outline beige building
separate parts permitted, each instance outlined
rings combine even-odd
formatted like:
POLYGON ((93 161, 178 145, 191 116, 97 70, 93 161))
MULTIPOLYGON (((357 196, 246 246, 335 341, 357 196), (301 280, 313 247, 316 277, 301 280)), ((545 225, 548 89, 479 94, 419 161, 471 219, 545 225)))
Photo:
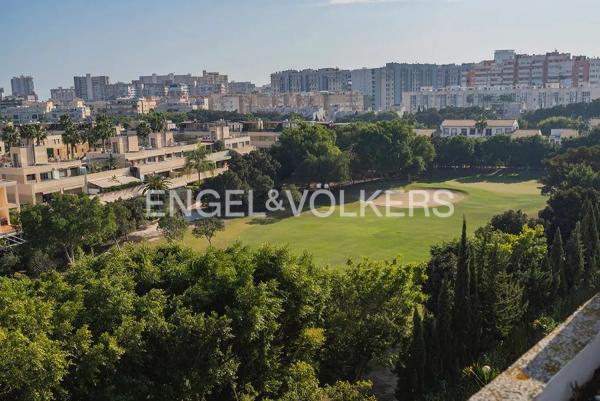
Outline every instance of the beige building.
POLYGON ((152 98, 141 98, 137 99, 119 99, 104 103, 99 107, 97 109, 110 116, 118 116, 135 117, 141 114, 147 114, 156 109, 157 105, 157 100, 152 98))
MULTIPOLYGON (((186 154, 192 151, 198 146, 207 146, 211 143, 199 143, 198 140, 182 143, 174 141, 172 132, 160 133, 152 133, 143 147, 135 134, 125 132, 110 139, 110 147, 105 151, 88 151, 85 158, 72 160, 62 159, 62 151, 64 145, 58 142, 54 144, 52 139, 46 139, 47 145, 11 147, 10 152, 10 164, 0 167, 1 182, 13 181, 12 190, 6 190, 8 204, 36 203, 45 202, 52 193, 85 193, 98 196, 101 200, 133 197, 141 195, 143 180, 147 175, 158 174, 170 177, 174 188, 220 173, 226 169, 226 161, 230 158, 229 150, 213 153, 208 157, 216 164, 216 170, 199 175, 195 172, 186 171, 185 166, 186 154), (60 157, 48 157, 56 149, 61 150, 60 157)), ((234 148, 242 148, 250 142, 249 137, 246 142, 236 144, 234 148)), ((0 190, 0 208, 3 194, 0 190)))
POLYGON ((17 183, 14 181, 0 180, 0 239, 7 235, 13 234, 15 231, 11 224, 10 217, 10 209, 19 209, 19 198, 17 188, 17 183))
POLYGON ((258 132, 248 132, 247 134, 250 138, 250 145, 258 149, 268 149, 270 148, 279 141, 279 137, 281 134, 281 132, 262 131, 258 132))

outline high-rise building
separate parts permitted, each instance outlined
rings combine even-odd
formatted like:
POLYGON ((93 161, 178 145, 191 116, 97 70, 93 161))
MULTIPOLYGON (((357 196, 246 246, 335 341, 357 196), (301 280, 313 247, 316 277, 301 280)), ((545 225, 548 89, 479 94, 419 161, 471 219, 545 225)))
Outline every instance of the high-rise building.
POLYGON ((590 60, 584 56, 572 56, 568 53, 553 52, 539 55, 516 54, 511 50, 501 50, 495 52, 494 60, 487 60, 476 64, 472 70, 466 74, 466 87, 487 87, 516 85, 521 86, 532 86, 541 87, 547 85, 558 85, 562 87, 576 87, 582 84, 590 82, 590 60))
POLYGON ((110 85, 110 78, 107 76, 92 76, 89 73, 84 76, 74 76, 74 84, 75 96, 86 101, 100 101, 108 99, 108 91, 107 86, 110 85))
POLYGON ((0 100, 2 100, 4 95, 4 88, 0 88, 0 100))
POLYGON ((316 70, 310 69, 300 70, 290 70, 278 72, 271 74, 271 89, 273 94, 276 95, 287 93, 303 93, 325 91, 336 93, 345 92, 351 90, 351 72, 348 70, 341 70, 337 68, 324 68, 316 70))
POLYGON ((106 93, 105 91, 106 98, 102 100, 130 99, 137 97, 136 96, 136 90, 135 85, 121 82, 117 82, 117 83, 106 85, 106 93))
POLYGON ((402 92, 416 91, 422 88, 440 88, 460 86, 465 74, 471 69, 472 65, 468 64, 457 65, 453 64, 444 65, 426 64, 388 63, 385 67, 374 69, 369 73, 364 70, 358 70, 352 71, 353 75, 352 88, 367 96, 373 96, 373 107, 377 110, 387 110, 398 109, 402 102, 402 92), (354 85, 354 78, 358 78, 358 86, 354 85), (367 80, 372 79, 372 84, 370 89, 367 80))
POLYGON ((21 76, 12 78, 11 81, 12 96, 19 97, 25 97, 32 96, 36 97, 33 80, 32 76, 25 76, 21 75, 21 76))

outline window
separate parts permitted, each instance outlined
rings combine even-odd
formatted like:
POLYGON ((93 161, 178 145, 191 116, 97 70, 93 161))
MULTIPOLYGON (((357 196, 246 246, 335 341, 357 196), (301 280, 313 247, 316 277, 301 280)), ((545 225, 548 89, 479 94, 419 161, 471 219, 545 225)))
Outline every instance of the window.
POLYGON ((36 175, 34 174, 29 174, 26 176, 26 180, 29 181, 36 181, 36 175))
POLYGON ((461 131, 461 135, 467 135, 468 131, 468 129, 466 128, 462 128, 461 131))

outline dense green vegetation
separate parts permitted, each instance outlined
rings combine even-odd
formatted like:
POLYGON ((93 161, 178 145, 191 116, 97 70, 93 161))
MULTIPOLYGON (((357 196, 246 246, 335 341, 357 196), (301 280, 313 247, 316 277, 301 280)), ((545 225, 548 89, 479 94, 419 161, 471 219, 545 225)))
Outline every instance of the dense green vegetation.
POLYGON ((213 249, 202 255, 176 245, 158 248, 136 247, 114 250, 99 257, 85 257, 71 264, 64 273, 48 272, 36 280, 20 275, 0 278, 0 381, 3 399, 24 401, 53 399, 124 400, 154 399, 165 400, 251 400, 258 399, 334 401, 367 400, 368 383, 361 382, 370 360, 384 357, 390 348, 410 334, 410 313, 424 298, 420 288, 424 278, 424 266, 403 266, 396 262, 382 263, 366 261, 352 265, 343 273, 332 273, 315 266, 308 256, 294 256, 284 249, 267 247, 254 252, 238 246, 222 251, 213 249), (321 387, 318 378, 331 385, 321 387))
MULTIPOLYGON (((0 391, 1 399, 35 401, 84 399, 95 400, 254 400, 375 401, 370 393, 369 372, 373 364, 395 369, 398 398, 405 400, 462 400, 484 385, 600 287, 600 176, 598 132, 593 132, 556 150, 544 142, 434 143, 413 133, 414 120, 398 120, 345 126, 335 130, 302 124, 283 133, 281 144, 269 154, 260 152, 232 159, 230 171, 220 180, 207 180, 202 186, 256 188, 260 197, 268 187, 289 188, 294 184, 307 188, 326 182, 342 186, 353 180, 400 179, 406 184, 429 173, 435 164, 457 167, 485 166, 544 167, 543 190, 549 198, 545 209, 535 217, 542 199, 531 182, 492 182, 459 174, 458 180, 444 180, 444 188, 466 188, 466 200, 458 204, 455 216, 436 228, 446 234, 464 224, 458 240, 439 239, 426 263, 409 264, 400 256, 403 241, 393 235, 376 238, 386 244, 386 261, 356 258, 341 269, 328 269, 312 260, 313 245, 302 254, 269 245, 251 249, 239 244, 220 250, 211 246, 201 253, 178 245, 186 225, 179 215, 158 221, 170 244, 152 247, 124 245, 129 233, 147 224, 142 201, 134 200, 104 204, 84 196, 56 195, 46 204, 25 206, 13 222, 21 225, 27 244, 15 251, 4 251, 0 259, 0 391), (521 190, 533 197, 520 205, 521 190)), ((306 226, 297 235, 334 243, 341 257, 354 247, 363 256, 374 256, 366 241, 364 250, 344 240, 344 234, 367 233, 383 221, 345 226, 327 229, 328 219, 304 219, 300 217, 271 222, 276 232, 278 225, 296 221, 306 226)), ((92 140, 104 144, 111 122, 102 118, 87 131, 98 135, 92 140)), ((197 225, 195 235, 212 239, 221 223, 197 225)), ((153 131, 164 128, 164 116, 154 115, 146 122, 153 131)), ((30 142, 42 137, 44 131, 32 126, 23 131, 30 142)), ((417 220, 417 224, 431 230, 439 219, 417 220)), ((440 182, 431 179, 418 185, 436 187, 440 182)), ((204 155, 189 169, 200 170, 204 155)), ((397 181, 370 181, 376 185, 397 181)))

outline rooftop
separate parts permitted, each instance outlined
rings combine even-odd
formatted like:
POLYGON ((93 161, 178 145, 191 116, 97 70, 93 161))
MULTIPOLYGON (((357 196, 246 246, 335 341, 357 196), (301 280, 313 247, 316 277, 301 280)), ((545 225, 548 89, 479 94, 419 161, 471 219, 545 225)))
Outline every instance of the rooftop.
MULTIPOLYGON (((467 120, 445 120, 441 123, 443 127, 458 127, 456 128, 465 127, 475 127, 477 121, 469 119, 467 120)), ((507 119, 505 120, 487 120, 486 122, 488 127, 492 128, 497 127, 511 127, 518 122, 513 119, 507 119)))

